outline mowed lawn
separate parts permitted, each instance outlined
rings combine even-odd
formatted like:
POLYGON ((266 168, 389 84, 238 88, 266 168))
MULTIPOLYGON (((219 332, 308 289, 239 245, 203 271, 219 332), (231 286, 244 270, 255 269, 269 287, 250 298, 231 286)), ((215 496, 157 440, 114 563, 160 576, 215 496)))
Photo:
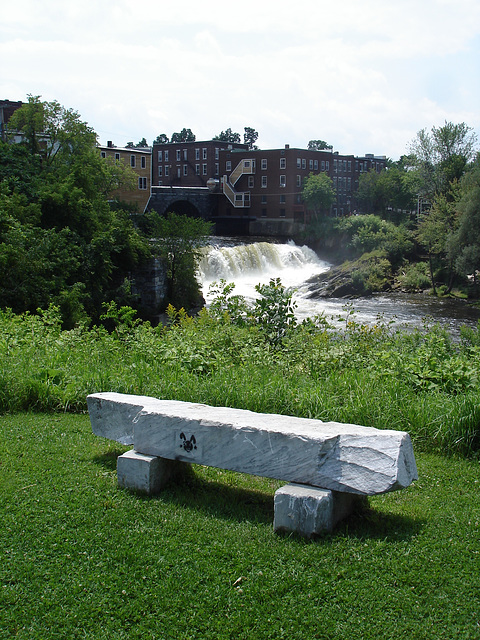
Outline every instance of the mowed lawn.
POLYGON ((156 497, 146 497, 116 487, 116 456, 127 449, 92 434, 88 415, 52 414, 17 414, 0 416, 0 637, 26 640, 69 639, 280 639, 404 640, 480 639, 480 465, 473 461, 416 453, 420 479, 406 490, 369 499, 369 508, 340 524, 334 532, 311 540, 273 534, 273 493, 283 483, 199 466, 156 497))

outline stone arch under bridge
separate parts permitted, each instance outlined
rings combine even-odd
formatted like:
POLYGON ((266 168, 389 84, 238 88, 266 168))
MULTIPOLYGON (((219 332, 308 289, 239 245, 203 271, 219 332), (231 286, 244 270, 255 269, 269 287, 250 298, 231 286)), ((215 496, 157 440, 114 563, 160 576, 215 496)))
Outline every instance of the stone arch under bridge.
POLYGON ((164 216, 169 212, 212 220, 215 216, 217 212, 217 201, 218 195, 214 195, 207 187, 161 187, 153 186, 152 191, 145 211, 156 211, 160 216, 164 216))

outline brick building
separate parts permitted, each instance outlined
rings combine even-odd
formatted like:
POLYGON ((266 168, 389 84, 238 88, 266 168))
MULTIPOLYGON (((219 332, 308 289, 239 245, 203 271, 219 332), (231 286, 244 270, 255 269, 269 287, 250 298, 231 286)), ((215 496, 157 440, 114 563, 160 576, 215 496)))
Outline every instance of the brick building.
POLYGON ((372 170, 379 171, 386 166, 386 157, 369 155, 359 158, 352 155, 342 155, 330 149, 321 151, 291 148, 287 144, 283 149, 251 150, 244 144, 227 144, 217 141, 158 144, 153 146, 152 173, 152 197, 148 206, 163 215, 172 206, 177 212, 192 213, 202 197, 209 200, 204 215, 216 223, 216 233, 223 234, 267 235, 290 236, 300 231, 308 221, 310 214, 302 200, 303 180, 311 173, 325 172, 332 180, 337 195, 330 214, 336 216, 348 215, 356 208, 355 197, 361 173, 372 170))
POLYGON ((20 101, 0 100, 0 138, 3 142, 7 142, 7 124, 10 118, 17 109, 21 107, 23 103, 20 101))
POLYGON ((151 190, 152 162, 152 151, 150 147, 140 148, 116 147, 110 140, 106 146, 98 146, 102 158, 111 159, 111 161, 122 162, 131 168, 136 173, 136 184, 133 190, 122 188, 115 190, 108 196, 113 200, 123 201, 137 207, 140 213, 144 212, 150 197, 151 190))

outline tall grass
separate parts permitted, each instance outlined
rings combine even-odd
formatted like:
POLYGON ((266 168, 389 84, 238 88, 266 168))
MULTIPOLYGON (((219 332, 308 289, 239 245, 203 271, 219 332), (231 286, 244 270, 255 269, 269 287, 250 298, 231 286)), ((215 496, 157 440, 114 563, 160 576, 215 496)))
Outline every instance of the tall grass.
POLYGON ((478 329, 463 332, 461 341, 456 343, 442 330, 434 326, 411 332, 394 331, 382 323, 369 327, 356 323, 354 314, 341 326, 333 327, 323 318, 296 325, 285 326, 282 341, 272 341, 267 327, 242 319, 236 322, 217 307, 215 312, 203 311, 195 320, 180 312, 172 312, 172 325, 153 328, 149 323, 126 321, 118 314, 115 329, 109 333, 102 327, 80 327, 64 332, 57 310, 53 307, 35 316, 0 312, 0 413, 26 410, 74 412, 85 411, 87 394, 101 391, 113 391, 250 409, 258 412, 279 413, 403 430, 410 432, 418 449, 475 455, 480 451, 480 333, 478 329))

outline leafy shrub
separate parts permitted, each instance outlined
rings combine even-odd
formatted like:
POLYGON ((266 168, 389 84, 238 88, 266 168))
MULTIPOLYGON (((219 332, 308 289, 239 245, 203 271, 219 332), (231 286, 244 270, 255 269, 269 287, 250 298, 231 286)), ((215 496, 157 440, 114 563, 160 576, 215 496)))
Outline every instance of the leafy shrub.
POLYGON ((399 284, 406 290, 410 292, 413 292, 430 288, 431 284, 427 263, 423 262, 419 262, 415 263, 408 263, 399 269, 396 277, 399 284))

